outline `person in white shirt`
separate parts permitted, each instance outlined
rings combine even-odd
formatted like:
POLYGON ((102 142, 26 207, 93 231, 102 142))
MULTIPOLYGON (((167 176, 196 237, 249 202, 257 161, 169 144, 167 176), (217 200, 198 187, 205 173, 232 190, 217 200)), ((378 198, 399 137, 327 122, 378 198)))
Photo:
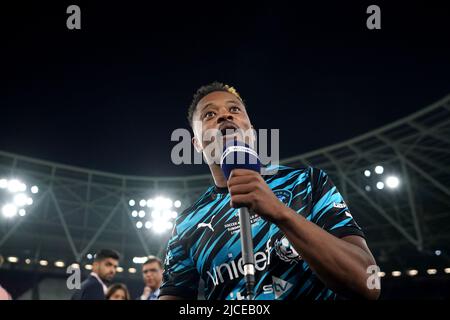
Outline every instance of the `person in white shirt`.
POLYGON ((145 263, 143 265, 142 270, 143 278, 145 285, 143 293, 140 298, 140 300, 157 300, 159 296, 160 287, 162 283, 163 272, 163 268, 161 260, 155 256, 149 256, 145 263))

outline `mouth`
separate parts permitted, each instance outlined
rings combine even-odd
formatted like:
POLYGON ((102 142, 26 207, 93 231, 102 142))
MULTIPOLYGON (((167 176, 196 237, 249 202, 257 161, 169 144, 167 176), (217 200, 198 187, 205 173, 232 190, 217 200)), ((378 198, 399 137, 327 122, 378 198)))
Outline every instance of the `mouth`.
POLYGON ((219 126, 219 130, 224 137, 227 136, 235 135, 239 129, 239 127, 233 123, 228 121, 226 122, 225 122, 219 126))

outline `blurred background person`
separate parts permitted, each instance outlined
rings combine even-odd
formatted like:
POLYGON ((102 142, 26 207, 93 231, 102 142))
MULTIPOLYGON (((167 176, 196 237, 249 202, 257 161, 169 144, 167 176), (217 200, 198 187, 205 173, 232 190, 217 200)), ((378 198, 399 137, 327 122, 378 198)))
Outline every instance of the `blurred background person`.
POLYGON ((143 265, 142 270, 143 278, 145 286, 142 295, 140 296, 140 300, 157 300, 159 296, 160 289, 159 289, 162 283, 163 272, 163 268, 161 260, 155 256, 149 256, 143 265))
MULTIPOLYGON (((0 300, 12 300, 11 295, 0 285, 0 300)), ((0 267, 1 267, 4 261, 3 255, 2 257, 0 254, 0 267)))
POLYGON ((102 249, 96 253, 91 273, 87 279, 81 284, 81 289, 76 291, 71 300, 104 300, 108 289, 105 283, 109 283, 115 276, 119 260, 119 255, 116 251, 108 249, 102 249))
POLYGON ((106 295, 106 300, 130 300, 130 295, 128 290, 125 284, 119 283, 118 283, 111 285, 108 289, 106 295))

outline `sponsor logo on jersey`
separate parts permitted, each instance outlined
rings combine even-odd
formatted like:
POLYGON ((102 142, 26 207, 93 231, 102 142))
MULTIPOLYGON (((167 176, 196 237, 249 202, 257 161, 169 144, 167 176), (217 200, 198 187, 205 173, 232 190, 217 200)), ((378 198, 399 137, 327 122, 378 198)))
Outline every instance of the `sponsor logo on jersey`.
POLYGON ((280 189, 281 190, 275 190, 273 191, 276 197, 287 206, 289 206, 292 197, 292 193, 288 190, 284 190, 280 189))
POLYGON ((274 244, 274 249, 278 257, 283 261, 291 263, 297 263, 302 259, 298 252, 294 248, 286 237, 287 236, 283 236, 281 239, 277 239, 274 244))
MULTIPOLYGON (((214 286, 222 284, 226 281, 230 281, 244 276, 243 264, 242 257, 236 262, 234 259, 229 262, 213 267, 212 272, 207 271, 207 275, 212 279, 214 286)), ((265 250, 255 253, 255 269, 260 272, 266 270, 271 263, 270 256, 271 247, 270 245, 270 241, 271 240, 267 241, 265 250)), ((228 254, 228 258, 233 258, 232 252, 228 254)))

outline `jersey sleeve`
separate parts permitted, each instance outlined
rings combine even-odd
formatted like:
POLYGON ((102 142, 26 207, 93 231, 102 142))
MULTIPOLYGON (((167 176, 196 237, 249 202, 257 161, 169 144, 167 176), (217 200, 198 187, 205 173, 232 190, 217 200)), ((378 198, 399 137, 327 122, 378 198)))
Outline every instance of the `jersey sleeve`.
POLYGON ((178 235, 177 225, 175 225, 170 239, 168 243, 164 264, 163 283, 160 289, 160 296, 167 295, 172 295, 191 300, 197 300, 199 281, 199 276, 192 259, 189 255, 183 243, 182 238, 178 235))
POLYGON ((340 238, 351 235, 355 235, 364 237, 364 233, 353 217, 349 209, 342 196, 328 175, 322 170, 314 168, 310 168, 312 188, 312 199, 313 203, 311 211, 311 218, 310 220, 330 233, 340 238))

